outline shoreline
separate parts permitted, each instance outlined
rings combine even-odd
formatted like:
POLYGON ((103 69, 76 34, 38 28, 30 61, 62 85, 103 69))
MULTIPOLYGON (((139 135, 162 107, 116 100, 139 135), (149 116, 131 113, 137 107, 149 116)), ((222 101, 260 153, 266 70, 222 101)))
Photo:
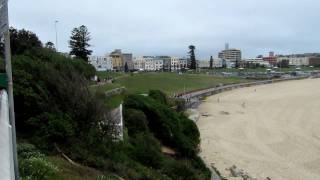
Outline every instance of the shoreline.
MULTIPOLYGON (((205 162, 209 165, 213 164, 224 177, 229 177, 230 172, 226 171, 225 169, 235 165, 249 174, 260 179, 264 179, 267 177, 278 179, 293 179, 300 176, 290 176, 291 173, 288 168, 302 169, 300 174, 305 174, 302 178, 307 179, 306 177, 320 178, 320 165, 315 167, 311 166, 312 172, 308 172, 308 168, 298 167, 299 163, 294 161, 286 156, 286 152, 289 151, 291 146, 296 146, 301 149, 306 144, 303 140, 298 142, 290 139, 299 138, 306 138, 306 141, 315 141, 320 144, 316 138, 307 136, 308 131, 294 124, 290 124, 291 117, 289 112, 293 113, 297 111, 296 106, 290 109, 290 105, 296 103, 304 103, 304 98, 311 102, 314 98, 308 97, 308 91, 312 89, 319 94, 320 83, 320 79, 306 79, 299 81, 288 81, 281 83, 269 84, 237 89, 225 92, 208 97, 198 108, 200 115, 199 121, 197 123, 200 131, 202 142, 201 147, 202 151, 200 155, 205 162), (284 109, 290 117, 282 116, 281 109, 284 109), (287 129, 280 129, 287 124, 291 126, 287 129), (219 96, 221 102, 217 102, 219 96), (294 133, 299 130, 303 132, 294 133), (269 118, 262 118, 269 115, 269 118), (274 98, 269 95, 274 94, 274 98), (276 119, 279 115, 280 120, 276 119), (292 138, 290 132, 293 132, 292 138), (289 94, 287 98, 285 94, 289 94), (206 114, 209 116, 202 116, 206 114)), ((317 117, 310 115, 311 127, 317 117)), ((301 161, 309 164, 313 162, 309 158, 301 161)), ((304 111, 303 105, 300 110, 302 115, 309 113, 304 111)), ((302 124, 300 117, 294 120, 302 124)), ((310 103, 320 106, 320 102, 316 102, 310 103)), ((298 150, 291 154, 302 154, 298 150)), ((311 151, 318 152, 315 148, 311 151)), ((310 152, 311 156, 317 156, 310 152)))

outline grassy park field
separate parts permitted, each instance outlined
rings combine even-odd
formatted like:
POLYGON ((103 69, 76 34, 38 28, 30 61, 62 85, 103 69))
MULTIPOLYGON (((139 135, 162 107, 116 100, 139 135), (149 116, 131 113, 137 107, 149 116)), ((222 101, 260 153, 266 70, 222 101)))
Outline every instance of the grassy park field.
POLYGON ((117 78, 113 84, 107 84, 97 87, 100 89, 107 90, 111 89, 115 87, 124 87, 131 93, 140 93, 138 94, 146 93, 152 89, 158 89, 163 91, 169 95, 173 95, 175 93, 180 93, 200 89, 212 87, 222 83, 223 84, 237 83, 249 81, 242 78, 230 77, 214 77, 204 74, 189 74, 167 73, 157 73, 153 72, 151 73, 141 73, 126 75, 117 76, 117 78))
MULTIPOLYGON (((188 74, 168 73, 170 72, 162 73, 164 72, 134 73, 132 74, 118 73, 101 72, 98 74, 100 78, 115 77, 113 84, 95 85, 91 87, 93 91, 108 91, 112 89, 121 87, 125 87, 128 93, 141 94, 147 94, 151 90, 160 90, 171 96, 175 94, 206 88, 213 87, 220 84, 229 84, 234 83, 247 82, 248 80, 242 78, 232 77, 215 77, 205 74, 188 74)), ((105 103, 108 107, 113 108, 118 106, 121 102, 124 96, 123 93, 119 95, 115 95, 107 98, 105 103)))

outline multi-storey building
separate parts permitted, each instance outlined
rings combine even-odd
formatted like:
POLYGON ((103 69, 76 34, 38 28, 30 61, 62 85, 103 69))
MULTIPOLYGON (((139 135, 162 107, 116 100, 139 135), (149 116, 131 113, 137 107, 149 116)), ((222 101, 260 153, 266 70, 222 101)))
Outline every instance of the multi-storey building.
POLYGON ((171 57, 170 61, 171 65, 171 71, 175 71, 179 69, 180 65, 179 67, 179 58, 175 57, 171 57))
POLYGON ((257 64, 261 66, 269 67, 270 65, 268 61, 264 61, 263 58, 249 58, 245 59, 242 59, 242 64, 243 62, 244 66, 248 66, 250 67, 252 65, 257 65, 257 64))
POLYGON ((155 71, 155 67, 154 58, 152 57, 150 58, 145 58, 145 69, 143 70, 148 71, 155 71))
POLYGON ((180 58, 179 61, 179 69, 186 69, 188 66, 188 59, 186 58, 180 58))
POLYGON ((171 66, 171 57, 169 56, 157 56, 157 58, 162 60, 163 62, 163 71, 171 71, 172 67, 171 66))
POLYGON ((136 59, 135 57, 133 61, 134 67, 135 70, 140 70, 140 71, 145 69, 145 59, 142 57, 136 57, 136 59))
POLYGON ((156 58, 155 57, 154 62, 155 71, 162 71, 163 69, 163 60, 161 59, 156 58))
MULTIPOLYGON (((213 68, 222 68, 224 64, 224 60, 220 58, 214 58, 213 61, 213 68)), ((210 65, 210 60, 209 63, 210 65)))
POLYGON ((111 58, 107 56, 89 56, 88 60, 89 64, 90 64, 95 67, 96 70, 99 71, 111 71, 113 68, 113 64, 111 58))
POLYGON ((134 67, 133 62, 133 55, 129 53, 122 53, 122 59, 124 66, 127 64, 129 70, 133 70, 134 67))
POLYGON ((320 64, 320 57, 309 57, 309 65, 312 66, 319 66, 320 64))
POLYGON ((199 61, 198 64, 198 68, 210 68, 210 62, 208 61, 199 61))
POLYGON ((134 62, 134 69, 138 70, 153 71, 162 71, 163 69, 163 60, 155 56, 143 56, 141 57, 135 58, 133 64, 134 62))
POLYGON ((122 58, 122 54, 121 49, 116 49, 115 51, 111 52, 109 56, 111 57, 113 65, 113 69, 118 71, 122 71, 124 67, 124 64, 122 58))
POLYGON ((229 45, 226 45, 226 49, 221 51, 221 53, 220 51, 218 57, 222 59, 228 60, 236 64, 236 67, 239 67, 241 59, 241 50, 237 49, 229 49, 229 45))
POLYGON ((113 65, 114 70, 121 71, 123 71, 126 63, 128 66, 129 70, 132 70, 134 67, 133 63, 132 54, 126 53, 122 53, 121 49, 117 49, 112 52, 111 52, 109 56, 111 57, 113 65))
POLYGON ((277 61, 280 62, 284 60, 288 61, 290 66, 313 66, 320 65, 320 57, 309 56, 291 55, 289 56, 283 56, 277 57, 277 61))
POLYGON ((277 58, 274 53, 275 52, 269 52, 269 56, 267 57, 263 57, 263 60, 268 62, 271 66, 276 66, 277 64, 277 58))

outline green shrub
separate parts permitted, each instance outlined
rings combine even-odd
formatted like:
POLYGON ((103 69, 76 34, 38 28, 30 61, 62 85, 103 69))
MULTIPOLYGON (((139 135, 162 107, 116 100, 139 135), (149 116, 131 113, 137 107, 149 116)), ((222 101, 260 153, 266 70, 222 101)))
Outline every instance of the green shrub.
POLYGON ((185 117, 176 112, 167 106, 160 103, 151 98, 138 95, 129 95, 124 101, 124 107, 128 109, 136 109, 144 112, 148 122, 148 126, 150 130, 154 135, 157 138, 164 144, 176 149, 177 149, 177 152, 184 156, 188 156, 191 157, 195 156, 198 150, 198 145, 200 141, 199 132, 197 128, 193 122, 185 117), (193 132, 194 137, 190 136, 193 132), (187 132, 190 130, 192 132, 187 132))
POLYGON ((168 101, 167 97, 165 93, 159 90, 150 90, 149 93, 149 97, 153 98, 155 100, 160 103, 165 104, 163 105, 168 105, 168 101))
POLYGON ((33 157, 41 157, 41 158, 45 156, 39 151, 38 151, 34 145, 27 143, 19 143, 17 147, 17 152, 19 156, 20 157, 18 158, 25 159, 33 157))
POLYGON ((32 158, 22 159, 19 162, 19 171, 22 177, 28 179, 39 180, 43 180, 48 179, 56 175, 58 168, 46 159, 41 157, 30 157, 32 158))
POLYGON ((63 142, 67 139, 73 136, 75 132, 74 122, 72 120, 67 114, 60 114, 44 113, 36 117, 30 118, 28 121, 29 124, 34 126, 37 129, 36 134, 41 137, 44 141, 57 142, 63 142))
POLYGON ((130 136, 134 135, 138 133, 147 132, 148 130, 148 123, 145 115, 142 111, 134 109, 124 109, 123 115, 124 113, 125 126, 128 130, 128 135, 130 136))
POLYGON ((18 144, 18 148, 19 168, 20 176, 24 179, 41 180, 45 180, 55 176, 58 171, 58 169, 56 166, 46 159, 45 155, 41 153, 36 149, 34 145, 26 143, 21 143, 23 144, 18 144))
POLYGON ((145 133, 141 133, 136 135, 130 140, 130 141, 133 146, 132 153, 132 157, 144 165, 156 168, 159 168, 162 162, 162 158, 161 147, 159 143, 151 134, 145 133))

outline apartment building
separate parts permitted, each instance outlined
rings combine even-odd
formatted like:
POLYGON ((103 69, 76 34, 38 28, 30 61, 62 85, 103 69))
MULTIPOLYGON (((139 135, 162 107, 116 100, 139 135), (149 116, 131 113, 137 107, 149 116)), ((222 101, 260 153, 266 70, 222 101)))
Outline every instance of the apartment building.
POLYGON ((134 69, 138 70, 153 71, 177 71, 187 67, 188 60, 185 58, 181 58, 166 56, 144 56, 140 57, 136 57, 133 61, 134 69))
POLYGON ((122 59, 124 66, 127 64, 129 70, 133 70, 134 69, 133 60, 133 55, 129 53, 123 53, 122 55, 122 59))
MULTIPOLYGON (((220 58, 214 58, 213 61, 213 68, 222 68, 224 65, 224 60, 220 58)), ((210 60, 209 63, 210 65, 210 60)))
POLYGON ((161 59, 155 58, 154 61, 154 65, 155 71, 162 71, 163 69, 163 60, 161 59))
POLYGON ((288 61, 290 66, 315 66, 320 65, 320 57, 309 56, 291 55, 289 56, 283 56, 277 57, 277 61, 280 62, 284 60, 286 60, 288 61))
POLYGON ((114 50, 114 51, 110 53, 109 57, 112 59, 113 67, 114 70, 121 71, 124 69, 124 64, 122 58, 122 54, 121 49, 118 49, 114 50))
POLYGON ((179 58, 179 69, 186 69, 188 66, 188 59, 186 58, 179 58))
POLYGON ((163 60, 156 56, 144 56, 140 57, 134 58, 133 65, 134 63, 134 69, 138 70, 151 71, 162 71, 163 69, 163 60))
POLYGON ((224 51, 223 49, 221 52, 219 52, 218 56, 219 58, 231 61, 233 63, 235 63, 236 67, 239 67, 240 66, 240 62, 242 58, 242 55, 241 50, 237 49, 229 49, 229 45, 227 43, 224 51))
POLYGON ((170 61, 171 65, 171 71, 175 71, 179 69, 180 69, 179 58, 175 57, 171 57, 170 61))
POLYGON ((89 56, 88 61, 88 63, 95 67, 96 70, 99 71, 111 71, 113 68, 113 64, 111 58, 107 56, 89 56))
POLYGON ((198 68, 209 68, 210 66, 210 62, 208 61, 199 61, 198 66, 198 68))
POLYGON ((246 66, 255 65, 257 64, 261 66, 270 67, 270 65, 268 61, 264 61, 263 58, 249 58, 245 59, 242 59, 242 63, 246 66))
POLYGON ((136 70, 144 70, 145 68, 145 59, 142 57, 135 57, 133 61, 135 71, 136 70))
POLYGON ((122 53, 121 49, 116 49, 112 52, 111 52, 109 56, 112 60, 114 70, 121 71, 123 71, 126 63, 128 66, 129 70, 132 70, 134 68, 133 59, 133 55, 129 53, 122 53))

